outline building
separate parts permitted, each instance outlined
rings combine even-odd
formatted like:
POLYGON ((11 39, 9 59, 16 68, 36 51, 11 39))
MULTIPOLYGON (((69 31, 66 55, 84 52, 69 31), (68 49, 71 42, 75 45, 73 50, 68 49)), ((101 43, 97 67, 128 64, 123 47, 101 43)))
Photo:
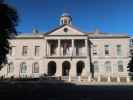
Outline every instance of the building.
POLYGON ((0 75, 2 76, 9 77, 13 76, 16 77, 32 77, 32 78, 41 76, 42 75, 47 74, 48 76, 52 76, 71 77, 75 77, 79 76, 86 77, 94 77, 96 78, 100 76, 107 77, 109 76, 114 77, 122 76, 127 77, 128 75, 127 69, 127 65, 129 61, 129 39, 128 35, 112 34, 100 32, 101 31, 97 30, 94 32, 82 32, 74 27, 72 24, 72 18, 69 14, 65 13, 60 17, 60 22, 58 27, 45 33, 41 33, 36 30, 34 30, 32 35, 19 35, 15 37, 10 40, 11 49, 8 56, 8 64, 0 71, 0 75))
POLYGON ((133 38, 132 36, 129 40, 129 52, 131 58, 133 55, 133 38))

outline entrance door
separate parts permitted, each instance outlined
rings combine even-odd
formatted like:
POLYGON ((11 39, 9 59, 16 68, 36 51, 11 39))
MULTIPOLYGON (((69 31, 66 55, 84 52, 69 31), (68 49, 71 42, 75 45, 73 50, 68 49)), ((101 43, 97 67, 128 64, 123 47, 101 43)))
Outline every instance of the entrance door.
POLYGON ((54 61, 50 61, 48 64, 48 76, 52 76, 55 75, 56 71, 56 63, 54 61))
POLYGON ((70 68, 70 62, 66 61, 64 63, 63 61, 62 68, 62 75, 65 76, 69 76, 70 68))
POLYGON ((85 67, 84 62, 80 61, 77 63, 77 76, 81 76, 82 73, 84 68, 85 67))

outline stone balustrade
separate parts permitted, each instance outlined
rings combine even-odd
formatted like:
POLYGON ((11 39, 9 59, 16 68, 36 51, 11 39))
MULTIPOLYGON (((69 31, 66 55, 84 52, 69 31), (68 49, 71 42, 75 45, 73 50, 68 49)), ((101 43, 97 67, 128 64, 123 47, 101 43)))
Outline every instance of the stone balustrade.
POLYGON ((125 83, 130 83, 131 81, 130 82, 130 77, 128 76, 117 76, 113 77, 109 75, 110 76, 105 77, 101 76, 96 76, 98 77, 91 78, 91 76, 85 77, 78 76, 76 77, 71 77, 69 76, 67 80, 70 82, 75 82, 73 81, 78 82, 82 82, 80 83, 85 82, 91 83, 89 82, 94 82, 101 83, 99 82, 103 83, 101 82, 115 83, 122 83, 120 82, 125 83))

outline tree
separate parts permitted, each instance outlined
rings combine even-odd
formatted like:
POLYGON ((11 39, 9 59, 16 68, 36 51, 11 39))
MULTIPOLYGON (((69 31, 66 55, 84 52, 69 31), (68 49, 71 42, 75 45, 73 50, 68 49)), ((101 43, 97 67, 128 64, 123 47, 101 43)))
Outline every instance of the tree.
POLYGON ((10 48, 9 44, 10 45, 8 40, 14 35, 16 35, 17 31, 16 33, 16 28, 18 20, 18 16, 16 11, 15 8, 12 7, 5 3, 4 0, 0 0, 0 66, 1 66, 0 68, 2 68, 2 65, 7 63, 7 59, 6 55, 8 54, 10 48))
POLYGON ((131 80, 133 80, 133 56, 132 56, 130 61, 129 62, 127 67, 129 72, 129 76, 131 77, 131 80))

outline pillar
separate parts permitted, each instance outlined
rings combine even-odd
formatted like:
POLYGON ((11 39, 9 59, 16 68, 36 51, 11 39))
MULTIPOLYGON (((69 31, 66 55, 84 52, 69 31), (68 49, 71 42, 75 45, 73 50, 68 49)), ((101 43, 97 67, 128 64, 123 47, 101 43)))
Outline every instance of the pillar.
POLYGON ((47 56, 47 40, 45 40, 45 44, 46 42, 45 47, 45 49, 46 53, 45 51, 45 56, 47 56))
POLYGON ((130 77, 128 75, 126 78, 127 83, 128 82, 130 82, 130 77))
POLYGON ((58 56, 61 56, 61 40, 58 40, 58 56))
POLYGON ((49 48, 48 40, 46 40, 46 55, 49 56, 50 56, 49 53, 50 49, 49 48))
POLYGON ((117 82, 120 82, 120 78, 121 77, 117 76, 117 82))
POLYGON ((81 82, 81 76, 78 76, 78 81, 81 82))
POLYGON ((88 82, 91 82, 91 76, 88 76, 88 82))
POLYGON ((71 55, 69 56, 74 56, 74 40, 72 38, 72 46, 71 55))
POLYGON ((100 81, 100 77, 101 79, 100 75, 98 75, 97 80, 99 83, 100 81))
POLYGON ((108 82, 110 82, 110 76, 108 76, 108 82))
POLYGON ((69 74, 69 78, 68 81, 71 82, 71 76, 69 74))
POLYGON ((85 46, 86 50, 84 51, 86 51, 84 56, 86 56, 87 55, 88 57, 88 49, 89 51, 88 46, 88 39, 85 39, 85 46))

